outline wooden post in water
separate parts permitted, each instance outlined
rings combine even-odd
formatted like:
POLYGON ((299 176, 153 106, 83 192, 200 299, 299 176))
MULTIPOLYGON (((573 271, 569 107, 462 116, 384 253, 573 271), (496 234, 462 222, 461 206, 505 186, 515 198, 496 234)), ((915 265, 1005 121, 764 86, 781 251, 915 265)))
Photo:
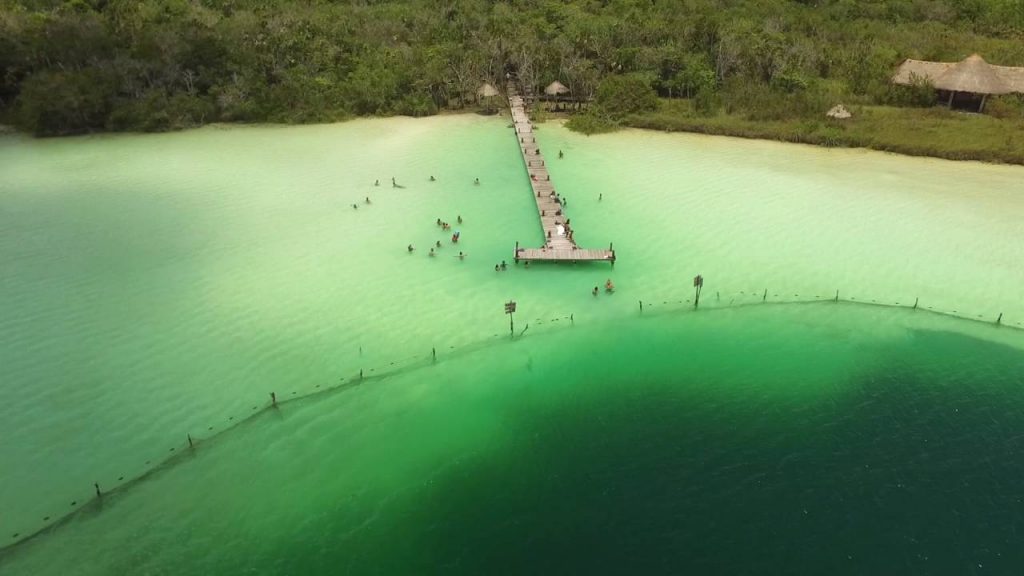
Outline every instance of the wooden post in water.
POLYGON ((838 302, 839 294, 839 290, 837 290, 835 296, 834 301, 837 302, 838 302))
POLYGON ((514 337, 514 322, 513 315, 516 309, 516 301, 510 301, 505 303, 505 313, 510 316, 510 333, 513 339, 514 337))
POLYGON ((699 299, 701 291, 703 284, 703 279, 701 275, 698 275, 694 277, 693 283, 695 288, 694 310, 696 310, 699 305, 699 299))
POLYGON ((913 308, 915 311, 918 307, 918 305, 919 297, 915 297, 915 302, 913 308))
POLYGON ((1001 325, 1001 321, 1003 314, 1004 313, 1000 313, 996 321, 996 325, 1001 325))
POLYGON ((639 309, 642 314, 643 311, 643 304, 641 299, 639 302, 639 309))
POLYGON ((188 444, 190 449, 194 447, 193 440, 190 435, 191 434, 187 434, 187 438, 188 444))
POLYGON ((762 302, 764 302, 766 301, 767 293, 767 289, 765 289, 764 292, 762 300, 762 302))

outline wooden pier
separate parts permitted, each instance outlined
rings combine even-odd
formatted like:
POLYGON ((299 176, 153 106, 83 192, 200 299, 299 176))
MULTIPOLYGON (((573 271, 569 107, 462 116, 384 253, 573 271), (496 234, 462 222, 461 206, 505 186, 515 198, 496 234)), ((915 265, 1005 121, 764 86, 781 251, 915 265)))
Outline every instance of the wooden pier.
POLYGON ((517 262, 521 260, 574 262, 581 261, 606 261, 614 265, 616 257, 612 244, 608 249, 584 249, 577 246, 570 218, 566 215, 561 198, 555 189, 546 166, 546 162, 537 144, 529 117, 525 110, 525 103, 512 80, 507 85, 509 104, 516 135, 530 181, 545 239, 545 245, 540 248, 521 248, 517 242, 513 259, 517 262))

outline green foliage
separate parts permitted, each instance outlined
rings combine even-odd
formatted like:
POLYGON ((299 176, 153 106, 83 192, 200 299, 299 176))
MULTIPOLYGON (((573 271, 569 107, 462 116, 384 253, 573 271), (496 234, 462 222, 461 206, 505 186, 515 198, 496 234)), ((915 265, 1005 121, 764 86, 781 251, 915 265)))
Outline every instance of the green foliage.
POLYGON ((596 98, 596 104, 602 112, 612 118, 617 119, 636 113, 655 110, 657 106, 657 96, 647 77, 637 74, 612 75, 605 78, 598 87, 596 98))
POLYGON ((619 128, 619 124, 611 118, 597 111, 591 110, 581 114, 574 115, 566 124, 569 129, 588 135, 611 132, 619 128))
POLYGON ((39 135, 58 135, 79 133, 103 128, 113 103, 115 80, 112 74, 99 70, 87 70, 77 71, 44 71, 34 74, 23 82, 17 101, 17 121, 19 127, 39 135))
POLYGON ((935 105, 936 101, 936 96, 935 89, 930 80, 911 74, 911 85, 907 86, 901 85, 891 85, 889 89, 888 98, 888 103, 899 106, 916 107, 929 107, 935 105))
MULTIPOLYGON (((14 118, 21 129, 45 135, 97 130, 169 130, 210 122, 324 122, 355 115, 431 115, 443 109, 476 109, 475 91, 485 80, 500 85, 507 67, 515 68, 521 81, 539 90, 555 79, 567 84, 576 100, 592 103, 590 114, 569 124, 588 129, 607 128, 636 114, 664 113, 654 105, 656 96, 686 100, 688 113, 709 119, 732 115, 763 122, 816 118, 837 102, 871 105, 930 106, 934 101, 929 86, 893 88, 889 77, 903 58, 957 60, 976 50, 997 65, 1024 65, 1024 0, 817 0, 781 1, 690 0, 675 2, 533 0, 526 3, 418 0, 376 0, 372 2, 314 2, 295 0, 0 0, 0 119, 14 118)), ((991 115, 1014 118, 1012 105, 992 102, 991 115)))

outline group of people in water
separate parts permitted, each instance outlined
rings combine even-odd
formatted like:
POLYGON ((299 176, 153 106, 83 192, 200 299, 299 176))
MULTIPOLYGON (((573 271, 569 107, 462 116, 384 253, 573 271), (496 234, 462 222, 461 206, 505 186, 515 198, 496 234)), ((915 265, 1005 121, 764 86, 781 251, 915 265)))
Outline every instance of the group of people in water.
MULTIPOLYGON (((614 292, 615 287, 610 277, 605 284, 605 292, 610 294, 614 292)), ((594 286, 592 291, 592 295, 596 297, 599 293, 599 289, 598 286, 594 286)))

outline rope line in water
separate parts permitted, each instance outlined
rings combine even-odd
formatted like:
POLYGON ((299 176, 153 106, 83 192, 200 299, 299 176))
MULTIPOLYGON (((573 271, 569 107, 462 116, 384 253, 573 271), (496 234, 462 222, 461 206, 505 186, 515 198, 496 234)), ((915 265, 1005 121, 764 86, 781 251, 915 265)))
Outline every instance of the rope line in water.
MULTIPOLYGON (((104 489, 98 482, 94 482, 95 496, 80 506, 77 499, 69 501, 69 511, 57 516, 48 515, 41 518, 44 525, 30 532, 16 532, 11 535, 11 542, 0 546, 0 560, 11 553, 20 545, 52 532, 81 514, 98 513, 103 502, 118 497, 134 486, 172 468, 186 459, 204 444, 209 444, 231 431, 240 428, 285 405, 320 398, 356 387, 368 381, 381 380, 434 365, 438 362, 437 347, 433 345, 427 353, 387 362, 388 368, 400 363, 404 365, 376 373, 377 368, 360 369, 358 373, 347 378, 342 376, 333 384, 317 384, 311 389, 304 392, 295 389, 287 399, 271 392, 271 401, 252 406, 249 413, 237 419, 233 415, 227 418, 229 425, 219 429, 214 425, 209 425, 205 431, 214 433, 204 437, 192 436, 190 431, 185 434, 186 442, 168 449, 169 455, 153 464, 153 460, 145 460, 145 470, 133 477, 119 476, 113 488, 104 489)), ((757 299, 749 302, 736 302, 736 293, 727 304, 720 304, 721 295, 716 293, 716 302, 697 309, 690 306, 663 311, 659 309, 653 316, 669 313, 698 313, 770 305, 839 304, 908 309, 935 315, 1024 332, 1024 322, 1007 322, 1001 312, 996 319, 988 319, 983 315, 965 315, 956 310, 946 311, 929 306, 921 306, 916 298, 913 305, 849 297, 815 295, 813 299, 795 300, 768 300, 768 292, 758 293, 742 291, 737 295, 757 299)), ((470 343, 457 349, 455 345, 446 346, 448 351, 455 351, 448 357, 459 357, 511 341, 508 335, 499 333, 470 343)), ((534 324, 565 328, 574 326, 574 314, 545 319, 535 319, 534 324), (558 324, 567 319, 569 324, 558 324)), ((692 303, 691 299, 681 300, 661 300, 660 307, 692 303)), ((650 301, 639 300, 640 314, 657 306, 650 301)), ((523 336, 529 327, 529 323, 519 334, 517 338, 523 336)))

